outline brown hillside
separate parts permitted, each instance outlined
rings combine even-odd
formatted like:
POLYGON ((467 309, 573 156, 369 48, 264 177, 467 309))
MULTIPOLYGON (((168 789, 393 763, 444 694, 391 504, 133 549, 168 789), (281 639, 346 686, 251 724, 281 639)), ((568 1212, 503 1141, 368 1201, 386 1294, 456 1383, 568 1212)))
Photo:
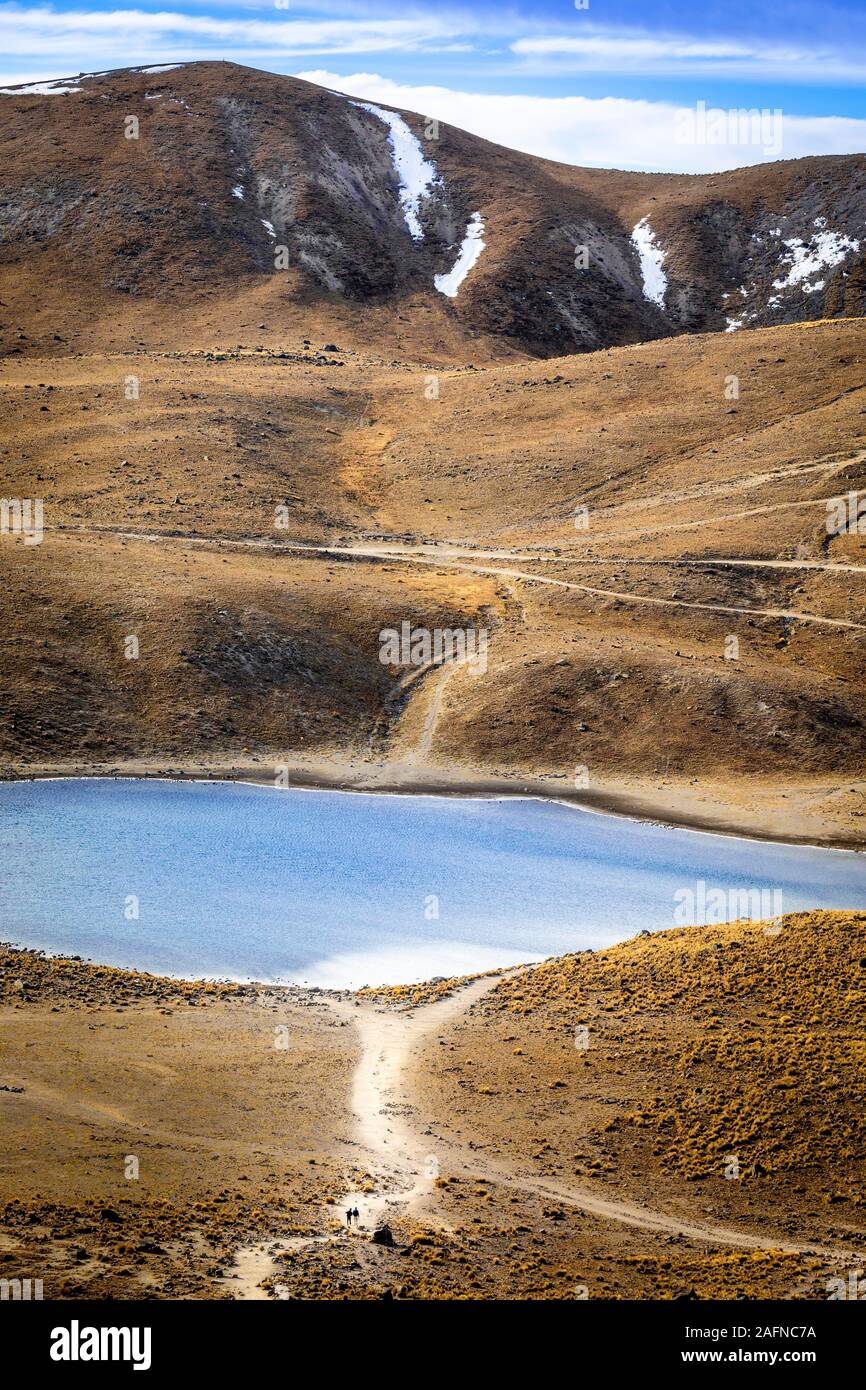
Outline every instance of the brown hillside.
POLYGON ((0 1023, 5 1023, 0 1100, 9 1150, 0 1178, 0 1273, 39 1268, 49 1298, 258 1297, 261 1278, 299 1298, 827 1298, 830 1282, 862 1264, 863 1048, 858 1026, 863 1011, 864 913, 796 913, 775 924, 744 922, 663 932, 601 952, 551 960, 501 981, 452 1023, 439 1023, 391 1098, 387 1117, 409 1116, 440 1171, 420 1205, 405 1213, 392 1191, 394 1250, 371 1246, 364 1229, 348 1234, 338 1207, 349 1161, 363 1204, 394 1185, 355 1142, 349 1078, 363 1044, 351 1019, 387 1003, 250 987, 181 983, 10 950, 0 951, 0 1023), (278 1019, 292 1027, 291 1063, 275 1055, 270 1036, 278 1019), (123 1164, 130 1153, 140 1158, 140 1181, 125 1181, 123 1164))
POLYGON ((773 830, 793 837, 861 839, 865 708, 863 694, 863 535, 827 531, 828 503, 865 490, 863 324, 850 322, 678 339, 544 363, 434 373, 439 398, 429 399, 430 369, 391 365, 347 349, 338 357, 289 341, 278 352, 116 356, 12 361, 6 370, 2 410, 15 436, 4 457, 4 495, 44 498, 46 535, 41 546, 1 537, 8 619, 0 636, 0 674, 8 694, 0 719, 5 767, 155 765, 234 767, 337 758, 344 778, 440 777, 546 779, 547 790, 568 794, 582 766, 590 795, 639 797, 630 809, 773 830), (413 672, 379 663, 379 632, 405 621, 431 628, 484 626, 489 634, 488 671, 413 672), (123 637, 139 635, 141 660, 124 659, 123 637), (139 399, 125 398, 130 374, 140 381, 139 399))
POLYGON ((288 335, 375 345, 384 355, 458 361, 582 351, 695 331, 723 329, 729 317, 746 326, 863 314, 866 157, 805 158, 699 178, 574 168, 510 151, 443 123, 429 139, 423 115, 403 113, 439 176, 418 208, 424 236, 413 241, 405 225, 386 124, 351 100, 302 81, 225 63, 202 62, 160 71, 137 67, 72 79, 71 90, 38 95, 8 87, 0 96, 0 293, 2 350, 17 353, 210 347, 238 342, 280 345, 288 335), (455 300, 436 292, 432 277, 452 266, 471 213, 483 215, 485 250, 455 300), (646 216, 664 252, 669 285, 661 308, 645 296, 632 230, 646 216), (776 288, 790 270, 792 244, 815 249, 829 236, 835 249, 821 273, 776 288), (575 247, 587 248, 587 268, 575 268, 575 247), (137 139, 125 138, 129 117, 138 122, 137 139), (275 264, 277 246, 286 247, 288 266, 275 264))

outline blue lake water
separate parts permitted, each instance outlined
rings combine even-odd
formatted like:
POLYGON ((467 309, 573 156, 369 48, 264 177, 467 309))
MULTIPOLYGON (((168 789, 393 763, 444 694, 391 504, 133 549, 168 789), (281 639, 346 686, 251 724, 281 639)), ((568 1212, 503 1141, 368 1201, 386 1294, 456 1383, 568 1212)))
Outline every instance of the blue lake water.
POLYGON ((247 785, 96 779, 0 784, 0 940, 180 977, 294 982, 333 987, 403 982, 490 968, 620 941, 643 929, 669 928, 680 923, 821 907, 866 908, 866 855, 788 846, 687 831, 586 812, 541 800, 444 798, 285 790, 247 785), (765 893, 762 911, 736 910, 737 892, 765 893), (719 916, 718 893, 732 905, 719 916))

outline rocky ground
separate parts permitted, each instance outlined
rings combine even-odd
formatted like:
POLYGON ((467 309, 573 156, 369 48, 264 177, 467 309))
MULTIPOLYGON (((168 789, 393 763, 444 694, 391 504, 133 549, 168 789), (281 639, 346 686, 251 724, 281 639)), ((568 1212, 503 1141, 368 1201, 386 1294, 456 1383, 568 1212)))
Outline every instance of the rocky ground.
POLYGON ((450 365, 590 351, 691 332, 863 315, 866 280, 862 230, 866 207, 866 161, 862 155, 784 160, 701 177, 573 167, 515 152, 414 112, 402 116, 436 175, 418 206, 419 238, 406 229, 385 121, 340 95, 295 78, 219 62, 199 62, 157 72, 133 68, 83 77, 65 95, 0 92, 0 349, 23 357, 138 348, 175 351, 259 343, 282 350, 289 339, 373 345, 387 359, 417 358, 450 365), (453 266, 469 218, 476 212, 483 218, 484 252, 455 300, 434 289, 434 276, 453 266), (646 296, 632 232, 645 218, 663 254, 668 290, 661 305, 646 296), (815 272, 797 273, 793 245, 803 246, 815 272))
POLYGON ((856 1026, 862 1011, 865 914, 811 913, 770 922, 678 929, 477 981, 350 995, 173 982, 5 948, 0 957, 0 1102, 5 1142, 0 1177, 0 1271, 4 1277, 42 1277, 46 1297, 551 1298, 616 1297, 825 1298, 829 1281, 862 1260, 862 1049, 856 1026), (356 1083, 373 1050, 386 1061, 367 1075, 368 1098, 356 1083), (343 1207, 360 1204, 361 1224, 347 1231, 343 1207), (386 1220, 394 1244, 373 1244, 372 1231, 386 1220))
POLYGON ((44 498, 42 544, 3 535, 6 617, 0 637, 0 765, 7 776, 52 771, 196 772, 269 777, 286 765, 300 782, 463 789, 523 786, 673 821, 840 844, 864 842, 863 536, 857 529, 828 530, 829 509, 864 487, 863 324, 859 321, 680 339, 548 363, 442 372, 381 363, 340 345, 340 365, 301 344, 273 353, 68 358, 6 364, 2 406, 16 433, 3 461, 9 495, 44 498), (429 631, 487 632, 486 670, 382 665, 380 633, 406 622, 429 631), (130 375, 141 384, 137 401, 124 396, 130 375))

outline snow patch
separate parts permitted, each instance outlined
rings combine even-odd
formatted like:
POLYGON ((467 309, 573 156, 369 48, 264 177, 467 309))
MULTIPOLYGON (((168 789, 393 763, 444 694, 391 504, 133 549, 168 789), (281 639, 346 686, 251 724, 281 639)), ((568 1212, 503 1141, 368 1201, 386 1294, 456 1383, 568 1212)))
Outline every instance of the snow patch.
POLYGON ((423 233, 418 214, 421 199, 427 195, 439 176, 434 164, 426 160, 420 143, 407 124, 398 114, 370 103, 354 101, 353 105, 365 110, 385 123, 389 129, 389 139, 394 165, 400 184, 399 198, 408 230, 414 240, 422 240, 423 233))
MULTIPOLYGON (((9 86, 0 88, 0 94, 17 95, 27 95, 34 94, 45 95, 79 93, 83 90, 79 84, 86 78, 109 76, 111 69, 81 74, 74 78, 46 80, 19 86, 9 86)), ((143 74, 163 73, 181 68, 187 64, 181 63, 143 67, 133 67, 130 71, 143 74)))
POLYGON ((835 266, 842 262, 850 251, 859 251, 860 241, 832 231, 819 231, 807 244, 800 238, 785 239, 784 244, 788 249, 781 259, 790 263, 786 275, 773 281, 773 289, 787 289, 806 281, 823 269, 835 266))
POLYGON ((69 82, 61 80, 37 82, 17 87, 8 87, 0 88, 0 94, 21 95, 39 94, 43 95, 77 93, 81 90, 77 79, 70 79, 69 82))
POLYGON ((270 237, 275 238, 276 234, 273 224, 269 220, 262 218, 264 219, 260 219, 263 226, 270 237))
POLYGON ((232 188, 232 195, 240 200, 244 200, 245 195, 243 185, 239 184, 232 188))
POLYGON ((484 225, 480 212, 474 212, 471 216, 456 260, 450 271, 434 276, 434 285, 439 292, 449 297, 456 297, 460 287, 469 272, 477 262, 485 246, 483 239, 484 225))
POLYGON ((644 297, 659 307, 664 308, 667 280, 663 267, 665 253, 658 244, 648 222, 648 217, 644 217, 635 226, 631 235, 631 240, 637 251, 639 257, 644 297))

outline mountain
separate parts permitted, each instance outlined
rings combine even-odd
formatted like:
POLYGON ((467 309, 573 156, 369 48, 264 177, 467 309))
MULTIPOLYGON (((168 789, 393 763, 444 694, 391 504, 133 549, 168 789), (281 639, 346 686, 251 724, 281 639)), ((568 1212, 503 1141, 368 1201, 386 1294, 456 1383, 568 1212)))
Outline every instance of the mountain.
POLYGON ((0 765, 5 772, 166 769, 273 777, 273 767, 289 763, 301 779, 368 785, 526 788, 689 823, 862 845, 866 760, 864 537, 855 524, 828 530, 839 502, 866 495, 866 321, 851 321, 690 336, 551 360, 431 370, 346 349, 337 356, 294 348, 9 358, 0 391, 9 444, 3 457, 2 496, 44 499, 43 543, 2 536, 4 621, 0 629, 0 765), (380 634, 405 622, 431 630, 487 630, 487 671, 383 665, 380 634), (127 635, 139 638, 140 660, 125 659, 127 635))
POLYGON ((17 353, 206 347, 232 336, 274 347, 289 333, 374 345, 387 357, 482 361, 587 351, 673 335, 863 315, 866 296, 866 157, 848 156, 785 161, 707 176, 657 175, 574 167, 514 152, 420 115, 360 102, 299 80, 218 61, 151 68, 132 68, 13 88, 0 92, 0 302, 0 350, 17 353))
POLYGON ((372 107, 302 82, 223 64, 206 63, 81 77, 0 98, 3 174, 0 310, 5 358, 0 400, 6 430, 0 496, 44 505, 42 543, 3 533, 0 743, 3 771, 185 771, 267 777, 284 764, 303 780, 352 785, 537 791, 691 824, 862 846, 866 760, 862 498, 866 490, 863 285, 864 159, 812 159, 699 179, 576 169, 519 155, 421 117, 372 107), (490 640, 483 678, 457 662, 409 668, 383 660, 380 634, 406 623, 431 631, 484 629, 490 640))

